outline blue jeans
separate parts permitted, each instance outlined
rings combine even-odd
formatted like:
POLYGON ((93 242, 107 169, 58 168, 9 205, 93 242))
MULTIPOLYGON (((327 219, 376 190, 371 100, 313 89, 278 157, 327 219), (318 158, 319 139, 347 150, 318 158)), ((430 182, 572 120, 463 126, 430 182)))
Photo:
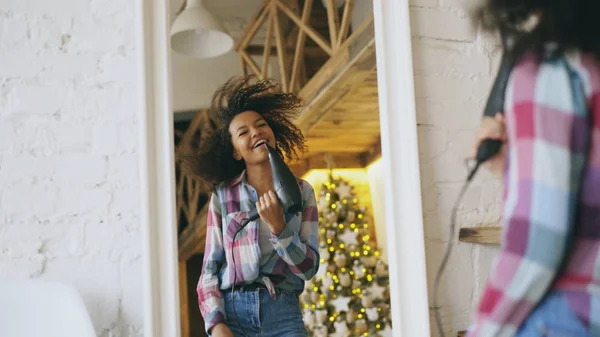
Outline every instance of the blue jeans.
POLYGON ((560 293, 551 293, 536 307, 523 324, 515 337, 592 337, 585 326, 569 307, 567 302, 560 293))
POLYGON ((274 300, 266 289, 262 289, 235 291, 235 302, 232 298, 233 293, 230 291, 224 293, 226 314, 227 320, 226 324, 231 330, 236 337, 307 337, 307 332, 303 320, 298 296, 296 293, 284 291, 277 291, 277 295, 274 300))

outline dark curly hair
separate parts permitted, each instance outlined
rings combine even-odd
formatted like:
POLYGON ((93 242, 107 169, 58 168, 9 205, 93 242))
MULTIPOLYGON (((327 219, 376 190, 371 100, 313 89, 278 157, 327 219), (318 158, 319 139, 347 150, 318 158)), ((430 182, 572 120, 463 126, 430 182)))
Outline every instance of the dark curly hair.
POLYGON ((300 98, 295 94, 283 92, 279 84, 273 80, 259 80, 254 76, 232 77, 214 93, 209 114, 216 122, 214 131, 190 138, 183 161, 185 169, 196 177, 214 186, 224 182, 230 181, 239 175, 246 168, 243 160, 238 161, 233 158, 233 147, 229 130, 229 126, 234 117, 246 111, 255 111, 261 115, 272 130, 275 138, 277 151, 286 159, 297 159, 299 154, 305 151, 305 139, 300 129, 291 122, 299 115, 302 106, 300 98))
POLYGON ((596 36, 600 31, 600 20, 597 19, 600 12, 600 0, 485 0, 483 5, 475 9, 474 17, 477 22, 482 23, 483 28, 490 31, 500 30, 510 32, 518 31, 518 38, 514 47, 509 54, 518 57, 528 51, 532 51, 538 56, 543 56, 546 51, 547 44, 551 42, 555 43, 557 47, 556 52, 560 53, 576 49, 593 55, 596 59, 600 59, 600 39, 596 36), (535 13, 541 14, 539 22, 533 29, 526 31, 522 30, 522 25, 535 13))

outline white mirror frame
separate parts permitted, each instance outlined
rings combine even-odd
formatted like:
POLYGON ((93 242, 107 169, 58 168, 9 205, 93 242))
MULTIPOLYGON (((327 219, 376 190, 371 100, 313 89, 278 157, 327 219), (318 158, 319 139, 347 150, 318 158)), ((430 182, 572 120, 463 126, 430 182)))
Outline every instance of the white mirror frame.
POLYGON ((419 153, 418 146, 410 24, 408 0, 374 0, 374 10, 380 123, 381 127, 382 161, 384 169, 384 183, 387 248, 389 265, 392 317, 394 336, 409 337, 413 336, 430 337, 430 328, 423 224, 419 153))
MULTIPOLYGON (((381 127, 382 163, 384 167, 387 244, 390 278, 392 313, 394 336, 412 336, 429 337, 430 333, 420 182, 419 162, 408 0, 374 0, 374 9, 381 127)), ((168 0, 137 0, 137 48, 139 79, 139 92, 140 174, 142 194, 141 210, 144 272, 144 337, 179 337, 181 333, 179 304, 177 240, 175 208, 175 187, 170 52, 168 12, 168 0)))

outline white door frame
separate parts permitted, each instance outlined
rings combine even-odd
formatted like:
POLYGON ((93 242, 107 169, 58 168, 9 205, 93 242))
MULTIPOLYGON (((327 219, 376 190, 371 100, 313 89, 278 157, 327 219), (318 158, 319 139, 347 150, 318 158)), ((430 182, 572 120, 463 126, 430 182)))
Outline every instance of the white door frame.
MULTIPOLYGON (((374 8, 381 126, 382 162, 384 167, 386 224, 394 336, 425 337, 430 336, 419 166, 408 0, 374 0, 374 8)), ((144 337, 180 337, 180 332, 175 194, 173 134, 168 0, 137 0, 137 48, 139 79, 139 94, 140 170, 142 201, 141 208, 144 274, 144 337)))

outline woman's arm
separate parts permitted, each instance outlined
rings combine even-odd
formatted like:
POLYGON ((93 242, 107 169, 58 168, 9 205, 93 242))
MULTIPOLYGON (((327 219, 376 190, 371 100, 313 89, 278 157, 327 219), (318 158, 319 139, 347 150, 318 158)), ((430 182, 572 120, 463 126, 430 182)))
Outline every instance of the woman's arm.
POLYGON ((197 291, 200 309, 205 321, 205 326, 207 333, 217 324, 226 322, 223 296, 220 290, 219 278, 218 274, 224 259, 224 249, 222 233, 222 226, 220 208, 220 202, 216 193, 213 193, 210 200, 207 222, 206 242, 202 272, 197 287, 197 291))
POLYGON ((288 225, 284 228, 280 235, 271 235, 271 241, 278 254, 289 266, 291 271, 303 280, 309 280, 315 275, 319 267, 318 240, 318 222, 319 218, 317 205, 314 190, 307 181, 301 181, 302 194, 303 198, 303 207, 301 223, 299 232, 295 233, 288 225))
POLYGON ((547 293, 567 252, 567 247, 574 222, 574 216, 577 194, 575 181, 579 180, 582 164, 582 153, 573 152, 573 130, 579 130, 574 124, 586 124, 585 117, 576 114, 571 95, 568 73, 561 63, 548 63, 536 64, 533 59, 527 59, 515 69, 507 94, 506 114, 508 134, 508 156, 509 166, 505 182, 507 191, 503 214, 504 240, 493 271, 485 289, 476 318, 475 325, 468 336, 507 336, 516 332, 535 306, 547 293))

